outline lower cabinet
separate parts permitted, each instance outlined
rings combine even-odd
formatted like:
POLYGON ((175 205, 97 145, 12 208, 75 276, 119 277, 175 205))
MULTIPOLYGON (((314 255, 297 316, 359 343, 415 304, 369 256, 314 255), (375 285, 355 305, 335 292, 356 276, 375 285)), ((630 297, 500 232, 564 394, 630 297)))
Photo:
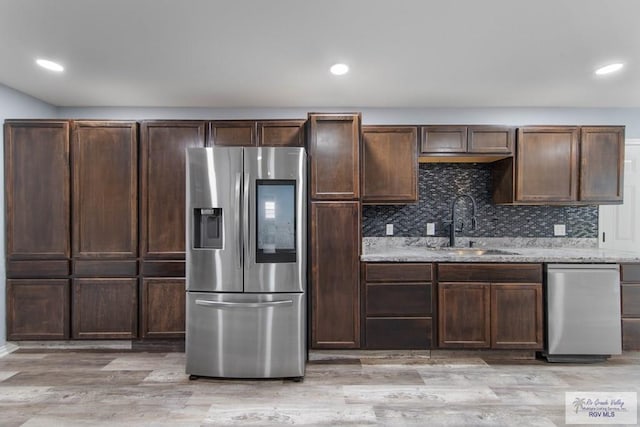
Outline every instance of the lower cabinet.
POLYGON ((73 280, 72 287, 72 337, 78 339, 129 339, 137 337, 137 309, 138 305, 137 290, 137 278, 83 278, 73 280))
POLYGON ((69 280, 65 279, 8 279, 7 284, 7 339, 12 340, 63 340, 69 338, 69 302, 70 298, 69 285, 69 280))
POLYGON ((622 308, 621 312, 622 316, 622 346, 623 350, 640 350, 640 264, 621 264, 621 292, 622 308))
POLYGON ((360 220, 360 202, 311 202, 311 209, 310 244, 311 300, 311 347, 319 349, 324 348, 360 348, 360 309, 359 286, 360 220))
POLYGON ((141 289, 141 338, 185 338, 185 278, 143 278, 141 289))
POLYGON ((427 263, 365 263, 363 267, 364 284, 363 289, 364 347, 368 349, 427 349, 432 347, 432 265, 427 263))
POLYGON ((542 266, 537 264, 439 264, 438 269, 438 344, 440 348, 482 348, 505 349, 528 349, 539 350, 543 348, 543 327, 542 266), (459 281, 447 281, 454 278, 459 281))

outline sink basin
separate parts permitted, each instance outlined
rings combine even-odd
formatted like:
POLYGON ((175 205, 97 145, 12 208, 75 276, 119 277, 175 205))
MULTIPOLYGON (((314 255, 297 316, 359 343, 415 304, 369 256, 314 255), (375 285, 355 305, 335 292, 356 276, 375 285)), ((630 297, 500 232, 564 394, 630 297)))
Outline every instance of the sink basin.
POLYGON ((516 252, 514 252, 496 249, 482 248, 455 248, 445 247, 447 248, 427 249, 436 251, 450 255, 458 255, 462 256, 466 255, 471 256, 494 255, 520 255, 516 252))

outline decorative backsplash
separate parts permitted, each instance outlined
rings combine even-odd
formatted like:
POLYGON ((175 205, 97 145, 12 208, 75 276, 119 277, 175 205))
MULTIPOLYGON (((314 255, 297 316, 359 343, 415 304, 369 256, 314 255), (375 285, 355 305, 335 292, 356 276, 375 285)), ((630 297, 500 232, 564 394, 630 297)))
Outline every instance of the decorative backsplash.
POLYGON ((597 238, 598 230, 598 206, 511 206, 495 205, 492 201, 491 165, 478 163, 428 163, 419 165, 419 200, 418 204, 363 206, 363 237, 385 237, 385 224, 394 224, 394 236, 405 237, 415 237, 426 236, 426 223, 435 222, 435 236, 448 237, 448 231, 445 227, 445 221, 451 218, 451 203, 456 196, 462 194, 469 194, 475 199, 477 207, 477 225, 475 230, 470 230, 471 204, 467 198, 460 199, 456 205, 456 216, 464 222, 463 232, 456 233, 461 236, 480 237, 554 237, 554 224, 566 224, 566 237, 577 238, 597 238))

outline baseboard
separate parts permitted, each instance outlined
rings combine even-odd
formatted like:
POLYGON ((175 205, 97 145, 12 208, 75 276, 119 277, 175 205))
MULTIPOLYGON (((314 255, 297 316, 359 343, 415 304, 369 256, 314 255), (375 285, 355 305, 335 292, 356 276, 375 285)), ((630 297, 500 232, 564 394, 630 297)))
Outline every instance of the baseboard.
POLYGON ((8 342, 1 346, 0 347, 0 358, 4 357, 5 356, 18 349, 18 346, 15 345, 8 342))

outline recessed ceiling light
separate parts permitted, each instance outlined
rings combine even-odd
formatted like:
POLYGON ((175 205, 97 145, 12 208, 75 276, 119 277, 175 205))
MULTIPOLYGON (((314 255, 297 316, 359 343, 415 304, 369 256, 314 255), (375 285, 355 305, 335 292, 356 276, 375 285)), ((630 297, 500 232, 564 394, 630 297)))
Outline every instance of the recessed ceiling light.
POLYGON ((60 72, 64 71, 64 67, 61 65, 55 62, 49 60, 43 59, 37 59, 36 62, 39 66, 51 71, 60 72))
POLYGON ((618 71, 623 68, 624 64, 622 63, 614 63, 602 67, 597 69, 594 73, 598 75, 603 75, 612 73, 618 71))
POLYGON ((349 69, 348 65, 342 63, 338 63, 333 65, 330 67, 330 72, 335 75, 342 75, 346 74, 349 70, 349 69))

